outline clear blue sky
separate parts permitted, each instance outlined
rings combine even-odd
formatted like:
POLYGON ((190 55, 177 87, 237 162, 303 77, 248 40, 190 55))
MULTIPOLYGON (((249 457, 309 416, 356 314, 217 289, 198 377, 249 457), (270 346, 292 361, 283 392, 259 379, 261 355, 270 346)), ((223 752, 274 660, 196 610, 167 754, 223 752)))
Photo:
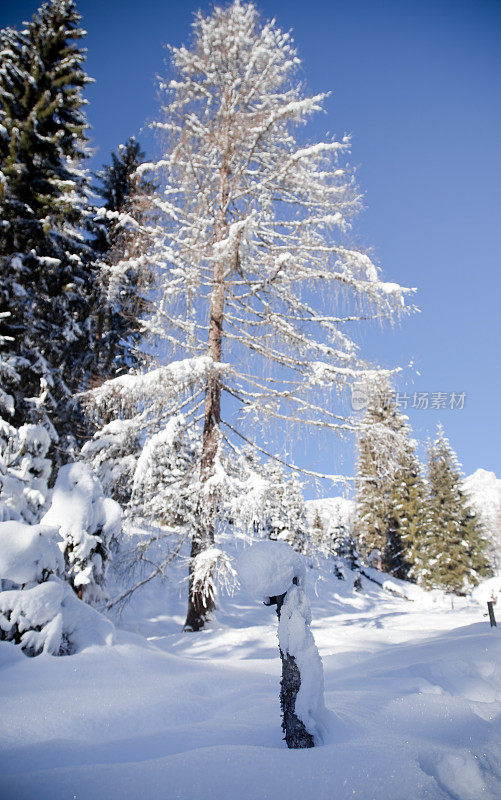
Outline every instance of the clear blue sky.
MULTIPOLYGON (((368 206, 357 222, 360 243, 371 246, 388 279, 417 288, 420 314, 405 321, 393 331, 366 330, 363 335, 367 354, 387 366, 413 361, 420 374, 406 372, 400 386, 411 392, 467 392, 465 410, 408 411, 416 436, 422 443, 441 420, 467 474, 480 466, 501 473, 500 405, 501 271, 501 0, 447 0, 330 1, 264 0, 258 4, 266 18, 274 16, 281 27, 293 29, 308 86, 313 91, 332 90, 326 115, 317 119, 310 130, 312 138, 328 130, 340 135, 349 131, 353 137, 351 163, 358 167, 358 179, 368 206)), ((163 68, 165 42, 176 44, 189 41, 191 16, 197 8, 210 9, 210 3, 115 0, 82 0, 78 3, 88 35, 88 72, 97 82, 87 91, 95 168, 109 158, 109 151, 155 116, 157 108, 154 78, 163 68)), ((352 470, 352 447, 330 444, 313 457, 310 446, 302 445, 297 460, 329 471, 352 470)), ((0 25, 16 24, 30 16, 39 4, 25 0, 1 0, 0 25)))

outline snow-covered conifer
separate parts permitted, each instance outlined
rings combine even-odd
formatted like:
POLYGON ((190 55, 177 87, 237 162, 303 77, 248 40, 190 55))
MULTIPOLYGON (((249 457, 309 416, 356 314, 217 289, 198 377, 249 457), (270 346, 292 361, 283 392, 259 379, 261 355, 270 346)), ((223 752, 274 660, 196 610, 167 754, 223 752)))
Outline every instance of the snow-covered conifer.
POLYGON ((91 301, 94 290, 93 272, 90 266, 91 249, 83 233, 89 217, 87 206, 87 177, 81 161, 86 157, 85 129, 87 124, 83 109, 82 89, 89 81, 83 70, 85 52, 79 45, 84 33, 79 26, 80 19, 72 0, 52 0, 43 4, 20 32, 10 28, 0 31, 2 66, 0 73, 0 169, 3 176, 0 197, 2 232, 0 239, 0 276, 2 309, 10 313, 2 322, 3 351, 7 360, 13 361, 20 378, 10 392, 14 401, 14 413, 10 422, 16 427, 42 424, 51 438, 51 455, 58 461, 65 461, 82 432, 83 420, 70 401, 71 393, 82 386, 88 375, 92 349, 91 301))
POLYGON ((41 653, 53 655, 67 655, 91 644, 109 644, 113 641, 114 629, 110 622, 77 598, 70 586, 61 578, 64 574, 64 561, 60 547, 60 539, 57 529, 41 525, 29 525, 14 521, 0 522, 0 639, 18 644, 28 656, 35 656, 41 653))
POLYGON ((117 418, 99 428, 90 441, 86 442, 81 451, 81 457, 89 464, 99 480, 106 496, 110 497, 119 503, 125 512, 131 500, 135 472, 138 460, 141 454, 141 432, 134 419, 127 419, 117 418))
POLYGON ((315 509, 310 531, 310 539, 312 550, 322 550, 324 545, 325 535, 325 530, 319 513, 317 509, 315 509))
POLYGON ((65 560, 65 574, 79 598, 92 605, 98 605, 105 597, 105 583, 111 544, 120 534, 121 526, 121 510, 117 503, 109 498, 105 498, 99 481, 88 465, 81 462, 66 464, 59 471, 53 492, 51 506, 42 519, 43 524, 57 529, 63 541, 62 548, 65 560))
POLYGON ((147 359, 137 348, 142 335, 141 318, 145 316, 148 306, 146 292, 151 279, 149 270, 140 267, 138 263, 119 268, 139 250, 140 242, 137 226, 145 196, 153 187, 136 176, 136 170, 145 157, 136 138, 132 137, 124 144, 119 146, 117 152, 111 152, 111 163, 97 173, 99 184, 96 189, 104 203, 97 211, 93 224, 94 237, 93 246, 97 256, 101 289, 95 323, 96 333, 94 351, 93 382, 99 382, 137 367, 147 359))
POLYGON ((286 476, 280 462, 270 461, 266 464, 263 472, 267 487, 262 508, 262 528, 265 535, 274 540, 281 540, 286 542, 299 552, 304 553, 308 550, 308 526, 305 513, 305 506, 300 483, 296 475, 286 476))
POLYGON ((133 480, 133 490, 132 503, 135 513, 158 523, 183 530, 190 529, 194 526, 199 484, 199 461, 196 442, 190 430, 186 428, 186 420, 181 414, 172 417, 163 429, 149 438, 145 445, 137 462, 133 480))
POLYGON ((368 391, 369 402, 358 429, 357 496, 357 536, 363 555, 373 565, 404 580, 408 575, 418 538, 424 535, 425 519, 423 503, 424 487, 419 463, 415 454, 416 443, 411 438, 407 418, 398 409, 389 380, 384 375, 371 380, 368 391))
MULTIPOLYGON (((151 334, 184 358, 207 357, 212 365, 188 404, 183 385, 178 410, 196 420, 201 403, 204 415, 198 430, 201 453, 201 488, 191 558, 214 546, 224 441, 256 440, 252 426, 273 420, 302 429, 338 432, 350 426, 335 400, 339 391, 367 370, 348 327, 371 318, 389 318, 403 309, 405 290, 393 283, 385 283, 367 254, 349 243, 346 235, 362 201, 344 160, 349 148, 349 137, 309 143, 297 132, 312 114, 322 110, 326 94, 306 96, 298 72, 300 63, 290 34, 280 31, 274 22, 261 23, 255 5, 236 0, 226 8, 216 7, 211 15, 196 14, 192 46, 170 48, 173 78, 162 83, 162 118, 153 124, 164 138, 164 151, 158 162, 143 164, 136 173, 156 185, 137 227, 137 236, 149 242, 148 250, 115 266, 119 270, 148 263, 160 270, 158 304, 147 322, 151 334), (221 361, 229 366, 222 373, 221 361)), ((197 593, 191 579, 186 630, 199 630, 212 610, 197 593)), ((274 455, 283 450, 283 441, 269 442, 274 455)))
MULTIPOLYGON (((0 521, 11 519, 20 519, 30 523, 37 522, 45 509, 48 493, 48 481, 51 471, 51 461, 46 457, 51 441, 48 432, 42 425, 26 424, 17 429, 11 422, 15 414, 14 390, 19 387, 20 375, 16 367, 19 363, 19 358, 12 356, 5 356, 0 353, 0 521)), ((9 311, 0 316, 0 321, 10 316, 9 311)), ((0 344, 5 344, 5 338, 0 335, 0 344)))
POLYGON ((429 532, 426 542, 426 562, 421 575, 422 582, 428 587, 445 589, 460 594, 470 591, 481 579, 492 573, 485 554, 488 546, 484 531, 469 503, 462 486, 462 472, 457 457, 444 433, 443 429, 439 424, 436 439, 429 443, 428 452, 429 508, 429 532))
POLYGON ((501 479, 496 477, 494 472, 479 468, 475 472, 464 479, 462 487, 470 505, 474 511, 485 530, 489 543, 487 554, 490 563, 497 572, 501 572, 501 479))

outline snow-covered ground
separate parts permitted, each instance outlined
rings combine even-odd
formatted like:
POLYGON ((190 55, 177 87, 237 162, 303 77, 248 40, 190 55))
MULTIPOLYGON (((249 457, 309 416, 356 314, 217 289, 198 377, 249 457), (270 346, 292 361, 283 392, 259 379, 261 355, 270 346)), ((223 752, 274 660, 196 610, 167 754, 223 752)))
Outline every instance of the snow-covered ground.
POLYGON ((13 644, 0 643, 1 738, 0 791, 1 798, 63 800, 124 800, 128 798, 175 798, 181 800, 340 800, 358 798, 362 800, 497 800, 501 795, 501 629, 490 629, 483 607, 470 600, 455 600, 455 609, 441 594, 432 596, 410 587, 413 602, 390 595, 364 579, 362 593, 352 593, 350 584, 310 569, 307 576, 313 615, 312 629, 324 663, 328 728, 323 745, 310 750, 287 750, 282 738, 278 700, 280 674, 275 613, 240 590, 231 598, 221 598, 217 621, 202 633, 181 634, 185 601, 171 583, 150 585, 124 610, 114 645, 89 647, 74 656, 28 658, 13 644))

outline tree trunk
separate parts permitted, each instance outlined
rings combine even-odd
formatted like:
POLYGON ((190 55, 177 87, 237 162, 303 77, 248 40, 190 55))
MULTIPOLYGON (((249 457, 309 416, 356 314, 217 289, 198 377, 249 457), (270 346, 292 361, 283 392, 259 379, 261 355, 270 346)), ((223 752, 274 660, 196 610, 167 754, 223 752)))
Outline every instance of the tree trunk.
MULTIPOLYGON (((221 398, 221 378, 219 373, 212 373, 207 380, 205 395, 204 422, 201 462, 201 490, 197 513, 197 528, 194 532, 192 539, 189 575, 189 589, 188 608, 184 631, 199 631, 215 609, 215 605, 213 600, 204 596, 194 582, 194 560, 201 552, 213 546, 217 508, 217 500, 214 490, 207 490, 206 483, 213 473, 220 440, 221 398)), ((222 337, 225 301, 224 262, 218 260, 214 264, 211 297, 207 354, 216 362, 220 362, 222 353, 222 337)), ((228 168, 225 159, 220 172, 220 199, 215 240, 219 241, 223 240, 227 231, 226 219, 228 196, 228 168)))
MULTIPOLYGON (((295 705, 301 682, 301 675, 295 659, 290 653, 284 653, 279 647, 282 665, 282 674, 280 694, 280 703, 282 714, 282 728, 288 749, 301 749, 314 747, 314 738, 306 729, 304 724, 295 713, 295 705)), ((276 597, 277 614, 279 621, 282 606, 287 593, 276 597)))

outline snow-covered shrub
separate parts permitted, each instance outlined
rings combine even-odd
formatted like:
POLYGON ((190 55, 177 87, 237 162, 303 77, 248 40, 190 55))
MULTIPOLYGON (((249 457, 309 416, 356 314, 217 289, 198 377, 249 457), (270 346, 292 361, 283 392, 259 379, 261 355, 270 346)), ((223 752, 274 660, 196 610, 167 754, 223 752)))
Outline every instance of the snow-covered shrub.
POLYGON ((282 667, 282 676, 280 697, 283 721, 282 726, 288 748, 309 748, 321 740, 325 713, 323 667, 310 627, 311 621, 310 605, 304 590, 305 574, 305 559, 284 542, 264 541, 244 551, 239 557, 238 572, 242 582, 251 594, 264 600, 267 605, 276 604, 279 621, 278 635, 282 667))
POLYGON ((18 644, 27 655, 34 656, 43 653, 58 655, 70 654, 90 644, 103 644, 112 642, 114 628, 110 622, 77 598, 70 586, 57 576, 64 574, 64 561, 60 547, 60 537, 56 529, 42 525, 28 525, 15 521, 0 522, 0 610, 0 639, 18 644))
POLYGON ((104 587, 112 540, 118 537, 121 530, 121 508, 114 500, 104 497, 103 491, 98 479, 86 463, 76 462, 64 466, 59 471, 52 497, 52 504, 42 520, 43 524, 57 528, 62 539, 62 545, 65 561, 67 578, 80 598, 91 604, 97 604, 105 598, 104 587))

